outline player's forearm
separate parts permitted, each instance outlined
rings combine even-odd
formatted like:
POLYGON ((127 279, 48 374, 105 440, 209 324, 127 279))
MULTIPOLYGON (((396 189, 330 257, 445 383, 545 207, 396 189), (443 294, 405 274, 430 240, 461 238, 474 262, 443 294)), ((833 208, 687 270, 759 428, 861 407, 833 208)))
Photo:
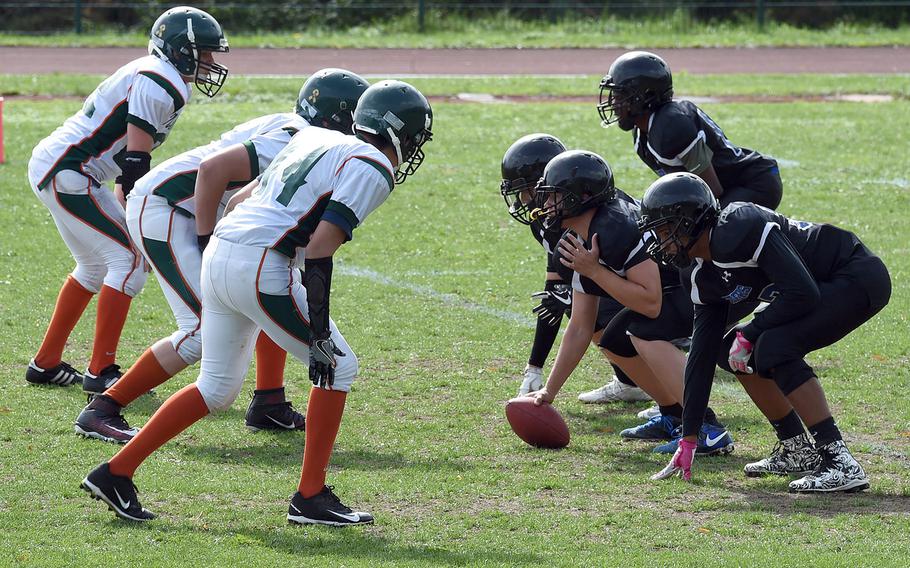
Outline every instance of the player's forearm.
POLYGON ((211 234, 215 228, 218 207, 230 180, 225 178, 224 174, 216 168, 208 167, 204 161, 198 171, 195 189, 196 212, 195 214, 197 235, 211 234))
POLYGON ((648 287, 617 275, 605 267, 599 267, 590 279, 623 305, 650 318, 655 318, 659 314, 662 303, 662 294, 659 286, 648 287))
POLYGON ((686 362, 683 407, 683 436, 697 435, 700 430, 709 401, 713 382, 718 350, 723 336, 727 313, 727 306, 720 305, 696 306, 696 311, 691 348, 686 362))
POLYGON ((586 329, 582 325, 574 324, 571 320, 559 348, 555 363, 547 380, 546 389, 555 397, 579 363, 585 352, 593 334, 593 326, 588 325, 586 329))

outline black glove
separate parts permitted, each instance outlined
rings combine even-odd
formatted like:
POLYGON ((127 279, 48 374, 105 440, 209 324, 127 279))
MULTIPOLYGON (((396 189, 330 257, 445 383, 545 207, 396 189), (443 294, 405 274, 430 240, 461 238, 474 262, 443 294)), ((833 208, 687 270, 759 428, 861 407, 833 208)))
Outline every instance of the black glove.
POLYGON ((309 376, 314 385, 321 388, 331 387, 334 382, 334 376, 336 364, 335 356, 342 357, 347 355, 337 348, 330 337, 313 340, 310 346, 309 353, 309 376))
POLYGON ((571 307, 572 297, 572 290, 570 286, 554 280, 546 281, 545 290, 534 294, 530 297, 541 300, 539 305, 532 310, 538 318, 548 323, 553 324, 557 323, 571 307))
POLYGON ((213 233, 203 235, 197 235, 197 245, 200 252, 204 252, 204 251, 208 244, 213 233))

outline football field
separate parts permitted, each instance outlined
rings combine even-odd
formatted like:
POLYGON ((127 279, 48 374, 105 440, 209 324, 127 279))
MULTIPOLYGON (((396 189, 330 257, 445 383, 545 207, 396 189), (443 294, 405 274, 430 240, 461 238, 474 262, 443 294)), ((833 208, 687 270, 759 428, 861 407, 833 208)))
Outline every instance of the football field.
MULTIPOLYGON (((502 407, 516 392, 534 334, 530 294, 542 288, 546 259, 527 229, 510 219, 499 192, 500 158, 512 141, 532 131, 556 134, 568 147, 594 150, 612 164, 618 187, 639 198, 654 177, 634 153, 630 134, 600 127, 595 109, 598 78, 413 79, 415 86, 432 95, 435 122, 424 165, 377 210, 336 255, 331 314, 360 360, 361 374, 353 387, 327 478, 347 504, 375 514, 376 525, 343 529, 288 527, 284 515, 299 478, 303 433, 251 433, 242 425, 253 373, 232 409, 199 422, 148 459, 134 477, 144 506, 160 516, 144 526, 122 522, 78 488, 83 475, 116 452, 116 446, 75 436, 72 422, 86 401, 80 389, 32 387, 24 381, 25 367, 39 345, 59 288, 74 264, 47 211, 28 187, 26 168, 32 147, 78 109, 100 76, 6 77, 0 85, 27 95, 5 101, 6 162, 0 171, 0 565, 85 566, 899 566, 910 551, 910 321, 910 220, 910 163, 907 158, 910 115, 906 76, 682 76, 677 93, 722 97, 702 104, 733 142, 778 158, 784 184, 783 213, 793 218, 839 225, 857 233, 888 265, 894 285, 890 306, 839 344, 810 355, 846 439, 871 478, 871 490, 855 495, 788 495, 786 479, 745 479, 741 467, 768 454, 775 434, 732 376, 719 372, 711 402, 735 439, 736 451, 728 457, 696 459, 692 483, 647 479, 667 462, 646 444, 620 443, 619 430, 639 423, 634 413, 645 405, 583 406, 575 395, 603 384, 613 371, 592 347, 554 404, 567 420, 573 441, 562 451, 533 450, 513 435, 502 407), (822 100, 839 92, 897 95, 875 103, 822 100), (508 101, 487 97, 454 97, 462 91, 514 96, 508 101), (770 102, 760 97, 782 92, 797 98, 770 102), (517 98, 553 94, 564 98, 517 98)), ((225 92, 208 102, 197 92, 166 143, 153 154, 153 163, 208 141, 246 119, 291 109, 301 80, 229 78, 225 92)), ((131 308, 117 361, 126 368, 152 343, 174 331, 173 317, 153 277, 131 308)), ((131 425, 141 426, 170 394, 197 377, 195 365, 124 411, 131 425)), ((68 344, 65 359, 81 370, 90 358, 94 301, 68 344)), ((293 360, 286 370, 289 398, 302 410, 310 387, 306 367, 293 360)))

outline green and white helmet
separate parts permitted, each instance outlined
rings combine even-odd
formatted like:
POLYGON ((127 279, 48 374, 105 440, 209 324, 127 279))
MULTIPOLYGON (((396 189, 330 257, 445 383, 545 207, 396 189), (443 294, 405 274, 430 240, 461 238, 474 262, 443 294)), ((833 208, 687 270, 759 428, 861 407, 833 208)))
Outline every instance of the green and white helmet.
POLYGON ((229 47, 221 26, 213 17, 204 11, 189 6, 179 6, 168 10, 158 17, 151 29, 148 48, 149 54, 167 60, 184 76, 192 76, 198 89, 209 97, 215 96, 225 82, 228 72, 227 68, 216 63, 208 63, 200 61, 200 52, 229 52, 229 47))
POLYGON ((331 129, 347 134, 353 134, 353 113, 359 99, 369 86, 369 82, 356 74, 343 69, 327 68, 313 73, 304 84, 299 93, 295 112, 313 125, 331 129))
POLYGON ((354 112, 354 132, 364 132, 378 136, 394 147, 398 158, 395 181, 400 184, 417 170, 424 158, 422 146, 432 138, 433 113, 428 101, 416 88, 404 82, 392 80, 386 80, 371 86, 363 94, 354 112))

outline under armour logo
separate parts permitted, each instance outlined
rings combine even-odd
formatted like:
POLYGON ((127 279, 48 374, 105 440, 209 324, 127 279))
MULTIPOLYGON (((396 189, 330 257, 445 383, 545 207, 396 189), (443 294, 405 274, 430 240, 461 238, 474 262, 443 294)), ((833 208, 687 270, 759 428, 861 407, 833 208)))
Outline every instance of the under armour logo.
POLYGON ((725 270, 721 273, 721 277, 724 282, 728 284, 729 280, 732 275, 730 272, 725 270))

